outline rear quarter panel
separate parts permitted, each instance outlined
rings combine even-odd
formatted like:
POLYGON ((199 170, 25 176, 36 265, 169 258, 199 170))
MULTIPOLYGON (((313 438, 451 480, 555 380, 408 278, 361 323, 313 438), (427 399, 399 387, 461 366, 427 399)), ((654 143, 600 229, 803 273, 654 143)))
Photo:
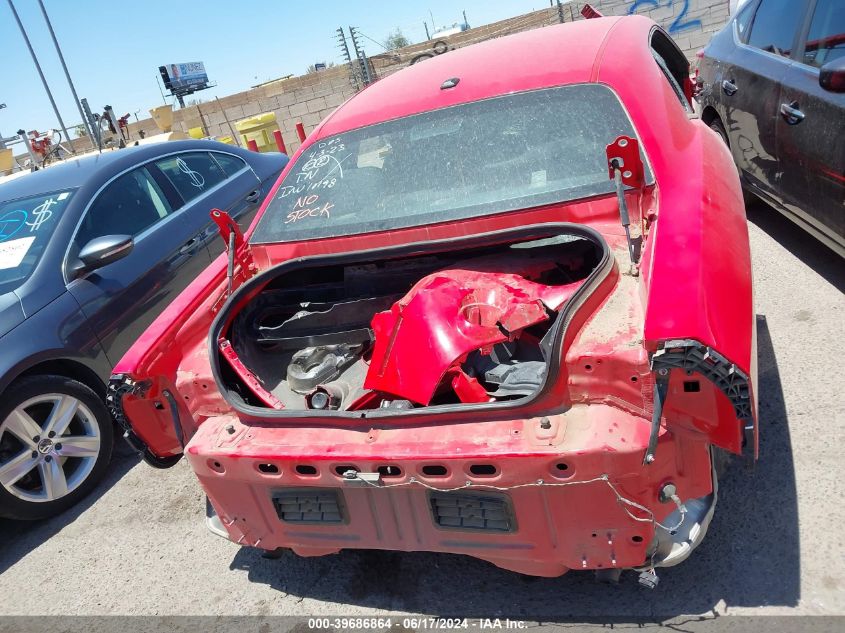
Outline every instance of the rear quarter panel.
MULTIPOLYGON (((644 345, 653 352, 663 340, 692 339, 718 351, 752 378, 752 401, 756 394, 756 350, 750 249, 744 206, 738 174, 729 151, 719 137, 694 114, 684 110, 656 63, 644 60, 632 72, 630 65, 617 63, 620 58, 635 57, 638 43, 624 32, 635 27, 631 21, 618 23, 614 35, 620 45, 606 48, 596 78, 616 88, 630 114, 652 168, 657 186, 656 208, 644 210, 655 217, 645 244, 641 264, 645 308, 644 345)), ((726 397, 718 395, 719 425, 708 433, 712 442, 738 452, 741 445, 741 428, 726 397)))

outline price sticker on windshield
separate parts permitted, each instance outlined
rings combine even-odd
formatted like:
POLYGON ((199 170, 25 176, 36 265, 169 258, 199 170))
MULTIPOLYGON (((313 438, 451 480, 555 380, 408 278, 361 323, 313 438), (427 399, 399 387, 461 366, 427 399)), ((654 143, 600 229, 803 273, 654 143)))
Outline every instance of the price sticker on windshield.
POLYGON ((31 236, 7 241, 0 243, 0 270, 5 269, 17 268, 21 263, 35 240, 35 236, 31 236))

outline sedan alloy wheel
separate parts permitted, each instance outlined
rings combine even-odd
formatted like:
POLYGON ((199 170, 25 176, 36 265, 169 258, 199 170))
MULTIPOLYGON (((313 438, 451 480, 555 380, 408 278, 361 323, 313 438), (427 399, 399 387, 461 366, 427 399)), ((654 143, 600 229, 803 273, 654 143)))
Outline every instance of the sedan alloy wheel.
POLYGON ((111 453, 112 427, 107 411, 94 392, 79 382, 56 376, 40 376, 21 380, 2 395, 6 403, 0 414, 0 515, 24 519, 41 518, 58 512, 90 490, 103 471, 111 453))

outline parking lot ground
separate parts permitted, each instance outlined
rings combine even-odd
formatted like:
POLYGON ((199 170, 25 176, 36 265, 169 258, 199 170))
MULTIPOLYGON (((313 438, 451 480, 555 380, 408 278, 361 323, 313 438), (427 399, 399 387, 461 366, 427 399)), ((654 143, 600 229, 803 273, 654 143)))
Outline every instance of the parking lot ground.
POLYGON ((660 571, 660 584, 653 592, 638 587, 635 574, 627 572, 618 586, 595 583, 592 574, 575 572, 554 580, 519 576, 474 559, 442 554, 351 551, 309 560, 289 553, 274 561, 212 535, 204 527, 204 500, 199 486, 184 460, 168 471, 153 471, 120 445, 108 478, 84 504, 53 520, 32 524, 0 521, 0 612, 6 615, 144 614, 149 615, 345 615, 422 613, 446 616, 512 617, 551 622, 567 618, 663 618, 688 614, 719 615, 845 615, 845 557, 843 553, 845 506, 841 499, 845 462, 842 457, 845 422, 843 367, 845 360, 845 264, 771 209, 756 205, 748 211, 756 287, 760 385, 761 459, 752 473, 736 462, 721 482, 719 503, 707 538, 690 559, 678 567, 660 571))

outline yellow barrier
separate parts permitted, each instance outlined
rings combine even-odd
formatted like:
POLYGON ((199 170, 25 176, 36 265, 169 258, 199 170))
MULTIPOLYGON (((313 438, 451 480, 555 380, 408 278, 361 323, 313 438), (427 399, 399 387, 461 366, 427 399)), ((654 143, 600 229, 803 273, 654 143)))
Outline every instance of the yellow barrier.
POLYGON ((0 174, 12 170, 14 166, 14 162, 13 153, 12 149, 8 148, 0 150, 0 174))
POLYGON ((273 132, 280 129, 276 119, 275 114, 271 112, 261 114, 238 121, 235 126, 242 140, 242 146, 247 148, 249 140, 254 140, 256 143, 260 152, 277 152, 278 150, 273 136, 273 132))
POLYGON ((169 132, 172 130, 173 120, 173 110, 171 105, 162 105, 149 110, 150 113, 155 123, 161 132, 169 132))

